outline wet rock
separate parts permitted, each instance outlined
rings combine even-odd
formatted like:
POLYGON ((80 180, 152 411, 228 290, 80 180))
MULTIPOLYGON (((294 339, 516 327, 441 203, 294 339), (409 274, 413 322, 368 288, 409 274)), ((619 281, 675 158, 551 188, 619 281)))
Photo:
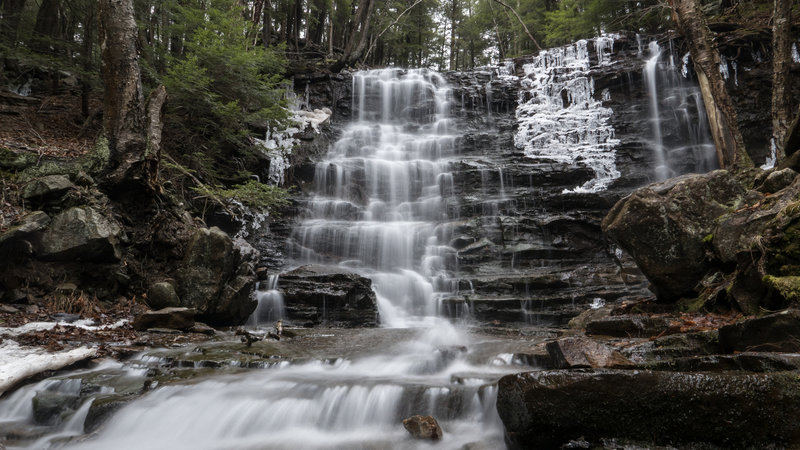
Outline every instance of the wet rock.
POLYGON ((622 316, 611 316, 601 319, 590 321, 586 324, 586 335, 593 335, 623 337, 646 337, 657 336, 677 332, 677 328, 673 326, 669 318, 665 317, 657 317, 645 315, 624 315, 622 316))
POLYGON ((66 313, 55 313, 50 316, 52 321, 59 322, 72 323, 78 320, 82 317, 78 314, 66 313))
POLYGON ((181 305, 196 309, 200 318, 213 324, 230 325, 243 323, 256 308, 257 303, 251 296, 256 280, 252 262, 243 255, 239 247, 235 245, 229 236, 217 227, 198 229, 188 245, 177 279, 177 289, 181 305))
POLYGON ((745 352, 732 355, 706 355, 676 358, 672 360, 663 361, 647 367, 656 370, 666 370, 686 372, 691 371, 713 372, 734 371, 759 372, 769 372, 790 371, 800 369, 800 354, 787 354, 764 352, 745 352))
POLYGON ((593 370, 543 371, 504 376, 499 382, 497 408, 511 443, 522 448, 556 448, 570 440, 582 438, 593 441, 605 438, 633 439, 655 445, 711 444, 727 448, 779 446, 796 443, 800 438, 800 380, 793 371, 767 374, 725 373, 716 374, 597 369, 593 370))
POLYGON ((212 335, 216 334, 216 331, 211 327, 203 323, 199 322, 195 322, 193 326, 186 331, 190 331, 189 332, 201 334, 212 335))
POLYGON ((181 307, 177 308, 166 308, 156 311, 148 311, 136 317, 133 322, 133 328, 138 331, 142 331, 155 328, 169 328, 179 330, 187 330, 193 327, 195 323, 194 319, 197 312, 195 309, 181 307))
POLYGON ((744 186, 726 171, 720 170, 702 175, 685 175, 639 189, 615 205, 602 222, 603 231, 616 243, 630 254, 651 283, 658 298, 664 301, 676 300, 682 296, 696 296, 694 289, 711 267, 705 253, 704 239, 713 231, 717 218, 728 211, 745 193, 744 186))
POLYGON ((155 310, 172 307, 180 307, 180 299, 177 294, 174 285, 169 282, 158 282, 151 285, 148 291, 146 302, 149 307, 155 310))
POLYGON ((75 394, 71 394, 54 391, 43 390, 37 392, 35 397, 32 400, 34 422, 40 425, 53 425, 60 422, 64 413, 73 411, 79 406, 80 398, 75 394))
POLYGON ((378 325, 377 301, 370 280, 355 273, 338 267, 307 265, 281 275, 278 288, 283 291, 288 321, 296 323, 326 324, 330 326, 349 327, 370 327, 378 325))
POLYGON ((617 368, 632 367, 633 363, 611 347, 591 339, 583 338, 568 338, 548 343, 547 349, 553 369, 582 368, 617 368))
POLYGON ((800 352, 800 310, 792 309, 758 318, 747 320, 731 325, 721 327, 719 331, 719 341, 724 352, 745 351, 799 352, 800 352))
POLYGON ((44 260, 64 261, 69 260, 96 261, 118 261, 122 255, 119 246, 122 233, 121 227, 112 219, 107 217, 91 207, 73 207, 56 216, 42 237, 38 253, 40 258, 44 260))
POLYGON ((442 429, 434 417, 429 416, 416 415, 403 420, 403 425, 413 438, 423 440, 441 440, 443 435, 442 429))
POLYGON ((23 187, 20 194, 22 198, 29 202, 38 203, 42 203, 50 201, 57 200, 64 195, 67 191, 75 186, 66 176, 60 175, 50 175, 32 180, 23 187))
POLYGON ((609 317, 613 308, 608 306, 597 308, 592 308, 588 309, 572 319, 568 323, 569 328, 579 330, 583 330, 589 322, 595 321, 599 321, 608 317, 609 317))

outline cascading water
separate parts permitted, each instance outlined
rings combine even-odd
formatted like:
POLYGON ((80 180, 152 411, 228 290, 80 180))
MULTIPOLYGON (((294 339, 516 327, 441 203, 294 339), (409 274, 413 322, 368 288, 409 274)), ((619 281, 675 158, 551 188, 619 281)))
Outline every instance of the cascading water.
POLYGON ((382 324, 390 326, 405 326, 427 320, 438 312, 437 299, 450 291, 451 265, 455 251, 446 245, 448 212, 454 210, 453 179, 447 159, 456 153, 457 137, 451 129, 449 89, 441 75, 425 70, 386 69, 355 73, 353 80, 353 104, 356 109, 358 120, 346 127, 341 138, 330 150, 326 159, 317 164, 315 179, 316 196, 308 202, 309 217, 294 231, 295 255, 301 262, 343 263, 370 278, 378 297, 382 324))
POLYGON ((717 167, 715 148, 711 138, 701 92, 699 88, 690 78, 691 73, 688 69, 688 53, 683 59, 683 67, 677 71, 671 51, 665 53, 669 55, 669 64, 664 61, 664 52, 657 41, 651 41, 648 46, 649 53, 643 71, 643 76, 648 98, 656 181, 661 180, 688 172, 705 173, 717 167))
POLYGON ((256 292, 256 297, 258 305, 249 320, 250 325, 271 324, 278 320, 284 319, 286 315, 283 295, 278 288, 279 275, 269 275, 267 281, 260 283, 256 292))
MULTIPOLYGON (((439 295, 458 291, 449 266, 453 250, 447 246, 449 211, 454 211, 448 159, 456 154, 458 139, 449 118, 448 87, 439 74, 423 70, 376 70, 354 74, 354 100, 358 119, 348 126, 316 170, 316 195, 307 201, 308 218, 296 227, 292 241, 299 261, 342 264, 371 278, 380 304, 380 314, 386 328, 360 331, 352 337, 352 349, 366 348, 352 357, 296 363, 184 385, 167 385, 122 408, 96 438, 77 445, 81 448, 232 448, 286 449, 425 448, 431 445, 412 440, 402 426, 402 419, 415 414, 436 416, 446 436, 435 448, 455 449, 473 445, 485 448, 503 448, 503 428, 495 409, 497 378, 520 369, 498 359, 498 354, 510 354, 507 347, 475 353, 470 349, 496 341, 485 337, 479 341, 437 316, 439 295)), ((262 298, 275 291, 269 285, 262 298)))

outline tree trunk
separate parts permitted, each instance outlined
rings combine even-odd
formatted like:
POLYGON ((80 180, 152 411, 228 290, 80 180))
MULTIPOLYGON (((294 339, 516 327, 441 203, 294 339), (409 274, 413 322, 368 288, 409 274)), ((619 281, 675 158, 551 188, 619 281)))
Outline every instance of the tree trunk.
POLYGON ((34 50, 43 53, 54 53, 56 50, 54 40, 60 36, 60 0, 43 0, 39 9, 34 27, 33 39, 32 46, 34 50))
POLYGON ((450 53, 449 70, 456 70, 457 59, 456 52, 456 32, 457 14, 458 0, 451 0, 452 4, 451 12, 450 31, 450 53))
MULTIPOLYGON (((112 191, 125 190, 129 187, 143 187, 149 190, 153 188, 148 159, 153 157, 148 152, 148 129, 140 70, 137 44, 138 30, 134 17, 133 0, 100 0, 98 4, 99 30, 102 58, 102 73, 104 84, 103 130, 108 141, 109 159, 104 176, 104 186, 112 191)), ((154 145, 160 149, 160 127, 156 127, 159 135, 154 145)), ((153 129, 152 123, 149 128, 153 129)))
POLYGON ((20 21, 25 5, 25 0, 0 0, 0 13, 2 16, 2 21, 0 21, 0 35, 13 46, 17 45, 17 33, 20 21))
POLYGON ((742 135, 739 128, 734 107, 719 69, 720 61, 719 53, 712 41, 712 36, 703 14, 695 0, 669 0, 673 13, 673 18, 679 30, 689 44, 691 56, 701 89, 709 121, 709 126, 716 146, 719 163, 722 168, 733 169, 752 167, 753 164, 746 151, 742 135))
POLYGON ((346 43, 343 55, 330 67, 331 71, 336 72, 356 62, 364 51, 367 43, 367 37, 369 33, 369 29, 374 2, 373 0, 359 0, 358 6, 355 15, 354 13, 353 27, 349 37, 346 43))
POLYGON ((94 44, 95 16, 95 7, 94 3, 88 3, 83 25, 85 30, 83 38, 83 46, 82 50, 83 68, 86 73, 82 76, 81 85, 81 112, 84 118, 89 118, 89 97, 91 90, 90 75, 93 71, 93 60, 92 56, 94 44))
POLYGON ((791 34, 791 20, 792 0, 774 0, 773 33, 772 39, 773 47, 772 104, 771 113, 772 117, 772 132, 773 142, 777 149, 778 160, 784 158, 792 149, 785 148, 785 143, 788 127, 790 123, 792 111, 791 104, 792 94, 790 72, 792 62, 791 47, 793 42, 791 34))

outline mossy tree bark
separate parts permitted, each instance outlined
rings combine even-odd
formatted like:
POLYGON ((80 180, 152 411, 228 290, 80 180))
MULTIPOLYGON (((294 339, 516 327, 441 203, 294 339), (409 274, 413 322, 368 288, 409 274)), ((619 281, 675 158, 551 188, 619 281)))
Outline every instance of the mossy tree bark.
POLYGON ((746 151, 743 138, 738 123, 732 100, 725 85, 725 81, 719 71, 720 63, 719 52, 713 42, 713 38, 704 14, 696 0, 668 0, 673 12, 673 18, 680 32, 689 43, 691 56, 701 89, 709 121, 710 130, 715 143, 720 167, 728 169, 744 169, 754 166, 746 151))
POLYGON ((166 98, 166 92, 162 86, 154 90, 147 108, 151 114, 148 119, 142 86, 137 43, 138 32, 132 0, 100 0, 98 5, 99 33, 102 57, 102 72, 104 84, 103 127, 109 146, 109 160, 105 170, 105 184, 110 190, 138 186, 154 190, 156 182, 157 162, 160 155, 161 125, 161 111, 166 98))

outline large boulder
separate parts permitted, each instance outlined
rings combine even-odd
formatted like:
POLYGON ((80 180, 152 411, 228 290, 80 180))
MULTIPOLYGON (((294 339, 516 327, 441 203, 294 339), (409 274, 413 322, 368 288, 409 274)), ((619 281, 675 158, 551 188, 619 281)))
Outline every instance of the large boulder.
POLYGON ((202 320, 215 325, 230 325, 243 323, 255 309, 257 304, 252 295, 254 290, 256 279, 252 262, 225 232, 216 227, 198 229, 188 244, 181 267, 178 271, 177 282, 178 294, 182 306, 195 308, 202 320))
POLYGON ((70 208, 55 217, 41 238, 38 255, 41 259, 58 261, 75 260, 100 262, 117 261, 121 256, 121 250, 119 244, 122 237, 122 229, 115 220, 102 214, 92 207, 84 206, 70 208))
POLYGON ((624 439, 639 442, 647 446, 664 445, 710 444, 724 448, 734 448, 795 445, 800 441, 800 379, 793 371, 769 374, 725 373, 692 373, 596 369, 592 370, 544 371, 507 375, 499 381, 497 408, 511 443, 521 448, 558 448, 569 441, 582 437, 598 444, 601 439, 624 439))
POLYGON ((603 220, 602 229, 610 238, 631 255, 652 284, 651 288, 660 300, 669 301, 685 296, 696 296, 695 288, 712 266, 706 257, 706 240, 711 236, 718 218, 736 206, 747 191, 742 183, 727 171, 720 170, 701 175, 691 174, 678 177, 639 189, 617 203, 603 220))
POLYGON ((283 293, 288 320, 296 323, 317 325, 323 323, 330 326, 349 327, 370 327, 378 325, 377 299, 372 289, 370 280, 355 273, 338 267, 306 265, 281 275, 278 286, 283 293))

